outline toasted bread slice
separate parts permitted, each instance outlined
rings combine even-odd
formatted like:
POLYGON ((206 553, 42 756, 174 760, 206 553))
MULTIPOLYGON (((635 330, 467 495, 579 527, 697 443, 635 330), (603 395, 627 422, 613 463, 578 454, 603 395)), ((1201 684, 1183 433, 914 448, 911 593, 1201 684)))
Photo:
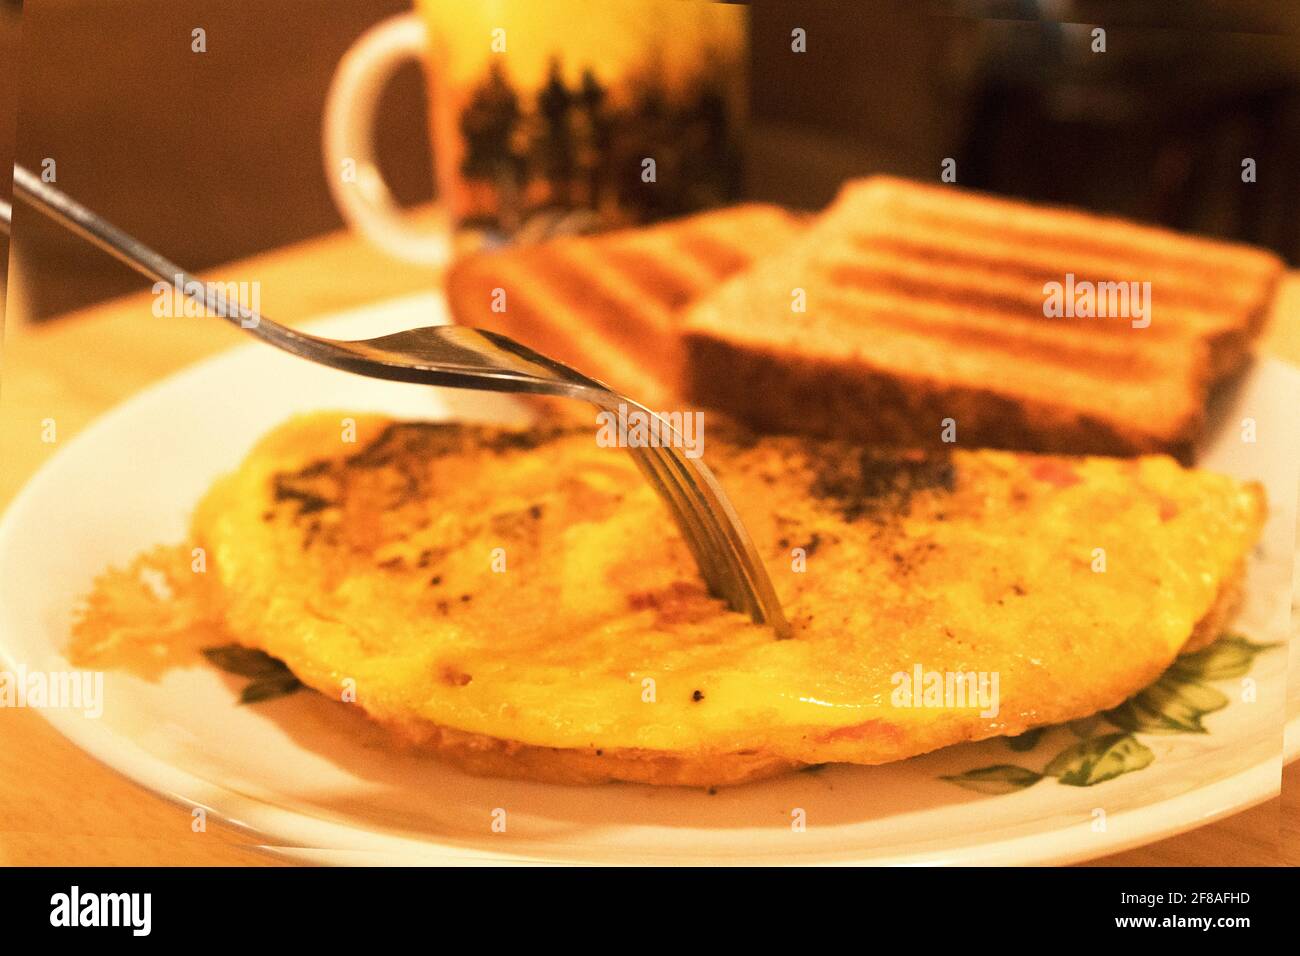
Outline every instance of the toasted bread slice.
POLYGON ((475 771, 562 782, 617 780, 699 785, 735 783, 822 761, 880 764, 967 740, 1017 733, 1112 708, 1156 679, 1183 648, 1220 623, 1265 516, 1261 488, 1154 457, 1128 459, 1038 456, 997 451, 879 452, 842 442, 709 431, 705 450, 769 569, 795 636, 782 642, 708 596, 686 547, 628 455, 597 446, 591 429, 550 427, 521 431, 357 417, 357 443, 340 443, 337 413, 292 420, 262 441, 237 472, 214 487, 195 515, 194 536, 210 559, 206 582, 233 638, 283 660, 304 683, 335 697, 348 677, 365 712, 409 740, 475 771), (914 707, 896 698, 897 675, 926 672, 998 675, 997 700, 914 707), (1108 574, 1092 567, 1097 547, 1107 550, 1108 574))
POLYGON ((471 255, 452 266, 445 284, 453 315, 458 323, 500 331, 655 408, 664 407, 676 392, 681 360, 677 333, 678 315, 683 306, 759 258, 782 247, 799 230, 799 219, 776 205, 745 204, 640 229, 627 229, 595 236, 558 238, 539 244, 471 255))
POLYGON ((1208 389, 1244 364, 1283 266, 1275 256, 1253 248, 1191 237, 1082 212, 1047 208, 886 177, 848 184, 832 207, 785 251, 768 257, 691 307, 685 321, 687 399, 720 408, 759 428, 928 447, 942 441, 950 418, 959 444, 1033 450, 1123 454, 1168 452, 1186 460, 1202 427, 1208 389), (1068 290, 1101 289, 1091 308, 1125 313, 1106 317, 1044 314, 1050 282, 1060 284, 1059 304, 1084 307, 1068 290), (793 311, 796 289, 806 298, 806 311, 793 311))

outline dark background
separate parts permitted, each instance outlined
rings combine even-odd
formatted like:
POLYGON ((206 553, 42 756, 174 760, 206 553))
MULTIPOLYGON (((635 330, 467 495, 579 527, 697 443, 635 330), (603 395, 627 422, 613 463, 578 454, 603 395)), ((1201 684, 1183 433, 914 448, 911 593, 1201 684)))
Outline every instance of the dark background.
MULTIPOLYGON (((1065 202, 1269 246, 1300 263, 1300 7, 1290 2, 1190 0, 1171 6, 1117 2, 933 0, 929 2, 758 1, 751 5, 751 124, 746 141, 746 194, 811 208, 825 204, 846 177, 883 170, 935 181, 944 157, 956 159, 958 183, 1030 198, 1065 202), (807 30, 808 53, 790 53, 790 29, 807 30), (1092 24, 1106 27, 1106 53, 1090 52, 1092 24), (1257 159, 1258 183, 1241 183, 1241 159, 1257 159)), ((371 24, 410 7, 402 0, 26 0, 18 64, 0 41, 4 78, 18 74, 18 160, 37 170, 45 156, 57 161, 59 186, 183 264, 198 270, 340 227, 324 181, 320 152, 321 111, 330 76, 343 51, 371 24), (190 30, 207 30, 208 53, 190 53, 190 30)), ((36 321, 141 286, 135 275, 22 210, 16 289, 23 318, 36 321)), ((431 176, 422 79, 413 65, 387 93, 379 150, 399 197, 412 204, 431 197, 431 176)), ((0 157, 12 149, 0 94, 0 157)))

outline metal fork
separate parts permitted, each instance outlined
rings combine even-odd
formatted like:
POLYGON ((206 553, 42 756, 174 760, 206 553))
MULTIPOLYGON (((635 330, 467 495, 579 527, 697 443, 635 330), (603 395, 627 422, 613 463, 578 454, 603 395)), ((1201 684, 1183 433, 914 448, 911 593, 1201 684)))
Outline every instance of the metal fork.
MULTIPOLYGON (((533 393, 584 400, 612 414, 620 430, 620 442, 667 505, 712 593, 737 611, 773 628, 779 640, 790 636, 790 630, 765 569, 745 529, 715 477, 700 459, 686 457, 683 437, 665 419, 601 383, 500 334, 462 326, 424 327, 360 341, 334 340, 294 331, 227 299, 221 283, 206 284, 20 166, 14 166, 14 195, 147 277, 174 286, 212 313, 236 324, 278 348, 320 364, 373 378, 489 391, 533 393), (644 446, 629 440, 620 407, 652 417, 670 441, 644 446)), ((11 230, 11 207, 0 201, 0 229, 11 230)))

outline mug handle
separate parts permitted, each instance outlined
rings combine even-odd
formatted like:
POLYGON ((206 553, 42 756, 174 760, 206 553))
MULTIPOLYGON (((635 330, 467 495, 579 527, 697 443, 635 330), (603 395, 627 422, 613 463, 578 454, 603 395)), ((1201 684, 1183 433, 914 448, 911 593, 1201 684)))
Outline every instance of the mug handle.
POLYGON ((439 222, 432 227, 413 225, 395 201, 381 173, 375 156, 373 131, 381 92, 396 70, 408 60, 425 57, 427 50, 427 27, 416 13, 396 15, 372 27, 346 52, 335 73, 326 98, 323 128, 323 152, 329 189, 344 220, 378 246, 401 260, 437 268, 446 264, 451 254, 451 220, 444 206, 437 207, 439 222), (345 169, 350 161, 355 176, 345 180, 345 169))

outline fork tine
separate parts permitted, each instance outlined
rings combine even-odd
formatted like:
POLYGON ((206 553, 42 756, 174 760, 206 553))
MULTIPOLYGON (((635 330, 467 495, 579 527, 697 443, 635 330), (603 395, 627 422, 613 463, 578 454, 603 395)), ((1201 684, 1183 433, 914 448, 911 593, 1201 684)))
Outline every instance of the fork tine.
POLYGON ((750 599, 755 611, 755 620, 762 619, 773 627, 780 639, 791 637, 790 628, 757 551, 740 520, 709 469, 703 463, 682 457, 690 479, 698 479, 701 493, 709 504, 704 513, 710 516, 718 534, 732 556, 734 565, 744 577, 743 591, 750 599))
POLYGON ((735 565, 734 557, 699 491, 698 485, 691 479, 689 466, 683 464, 682 458, 672 449, 655 449, 665 469, 672 478, 677 494, 681 496, 694 521, 700 525, 700 534, 705 543, 713 573, 709 579, 711 589, 734 607, 753 616, 757 609, 743 585, 743 579, 735 565))
POLYGON ((691 509, 704 526, 703 531, 715 560, 722 565, 722 576, 711 581, 734 608, 747 610, 756 622, 765 622, 774 628, 779 639, 789 637, 790 630, 760 558, 741 522, 711 471, 704 463, 686 456, 681 443, 675 441, 660 450, 681 492, 691 504, 691 509))
POLYGON ((628 446, 627 450, 668 507, 684 539, 712 592, 730 603, 733 596, 724 588, 729 576, 718 560, 719 553, 712 544, 701 520, 699 510, 687 499, 680 482, 668 467, 657 449, 628 446))
POLYGON ((760 622, 765 620, 761 607, 757 609, 744 579, 739 573, 714 516, 681 464, 665 448, 654 446, 644 447, 626 440, 627 435, 621 435, 622 443, 632 455, 644 474, 668 505, 682 534, 696 561, 711 593, 760 622))
POLYGON ((623 402, 656 420, 671 438, 667 443, 653 443, 644 449, 627 440, 619 417, 621 443, 630 451, 672 509, 712 593, 726 601, 735 610, 749 614, 754 621, 772 626, 779 640, 790 636, 789 627, 759 556, 721 487, 705 464, 685 456, 683 438, 667 420, 636 403, 609 391, 594 402, 603 408, 623 402))
POLYGON ((664 452, 683 493, 692 504, 692 508, 704 526, 704 535, 708 541, 711 552, 723 569, 722 579, 717 583, 725 598, 734 606, 750 614, 753 619, 760 621, 767 619, 764 610, 749 584, 751 576, 745 567, 744 554, 736 547, 717 519, 718 512, 704 492, 700 482, 695 480, 694 464, 676 448, 669 448, 664 452))
POLYGON ((732 545, 730 537, 717 521, 718 512, 693 476, 693 464, 672 444, 666 447, 652 445, 647 448, 628 449, 640 452, 638 458, 646 468, 658 476, 659 486, 667 495, 679 517, 679 524, 697 556, 697 562, 712 592, 738 610, 747 613, 759 622, 767 619, 749 584, 752 577, 742 565, 745 555, 732 545))

